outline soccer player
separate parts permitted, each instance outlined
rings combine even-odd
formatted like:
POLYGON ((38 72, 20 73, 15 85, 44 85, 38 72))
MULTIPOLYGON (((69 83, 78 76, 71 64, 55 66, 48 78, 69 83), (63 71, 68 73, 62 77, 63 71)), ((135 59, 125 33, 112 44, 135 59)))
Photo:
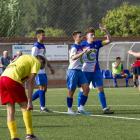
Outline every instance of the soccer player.
POLYGON ((116 62, 112 63, 112 68, 113 80, 115 84, 115 87, 118 87, 116 79, 116 77, 124 77, 126 81, 126 87, 129 87, 128 82, 128 74, 124 73, 123 66, 122 62, 121 64, 121 59, 122 58, 118 57, 116 58, 116 62))
POLYGON ((12 140, 19 140, 19 138, 17 132, 16 123, 14 119, 15 109, 15 103, 18 103, 20 106, 22 110, 23 115, 23 119, 26 127, 27 133, 27 135, 26 140, 41 140, 34 135, 34 134, 32 122, 32 116, 30 110, 33 110, 32 100, 32 96, 34 87, 34 80, 36 75, 37 77, 39 69, 44 69, 44 68, 47 64, 47 59, 43 56, 38 55, 38 56, 35 57, 30 55, 23 55, 18 58, 13 60, 8 66, 5 70, 0 79, 0 87, 1 103, 2 105, 6 105, 7 109, 7 124, 10 131, 12 140), (23 88, 22 83, 26 81, 29 77, 28 90, 28 100, 27 98, 24 87, 23 88))
MULTIPOLYGON (((138 75, 139 85, 139 92, 140 90, 140 60, 138 60, 134 63, 133 68, 133 74, 137 75, 136 74, 138 75)), ((130 50, 126 53, 128 53, 136 57, 140 58, 140 52, 136 53, 131 50, 130 50)))
MULTIPOLYGON (((85 52, 84 57, 83 71, 87 79, 89 84, 92 82, 92 84, 96 86, 99 93, 99 99, 101 103, 103 109, 103 113, 106 114, 112 114, 115 112, 113 111, 109 111, 111 110, 107 109, 106 99, 103 87, 103 83, 102 76, 99 65, 98 60, 99 49, 105 45, 109 44, 112 40, 112 38, 108 31, 106 29, 103 24, 99 24, 99 26, 105 33, 107 37, 107 39, 102 41, 103 40, 94 41, 95 36, 95 32, 93 27, 89 28, 85 31, 85 36, 86 34, 87 41, 82 42, 81 45, 84 51, 87 47, 90 47, 90 49, 89 49, 85 52)), ((83 89, 81 88, 78 95, 78 111, 76 112, 79 112, 79 109, 81 100, 81 96, 83 93, 83 89)))
MULTIPOLYGON (((53 111, 49 111, 46 107, 45 109, 45 93, 47 90, 47 77, 45 67, 43 70, 39 70, 38 75, 35 79, 37 84, 38 86, 39 84, 39 90, 38 90, 33 94, 32 99, 33 101, 37 99, 38 97, 40 100, 41 108, 40 112, 42 113, 46 113, 51 112, 53 111)), ((32 55, 35 56, 40 55, 44 55, 45 57, 46 53, 46 49, 43 43, 44 38, 45 36, 45 32, 42 30, 37 30, 36 32, 37 38, 37 42, 33 45, 32 50, 32 55)), ((54 74, 54 70, 51 66, 49 62, 48 61, 47 66, 50 68, 51 74, 54 74)))
MULTIPOLYGON (((135 73, 134 75, 133 71, 133 67, 134 63, 132 63, 130 67, 131 76, 132 74, 133 76, 133 85, 134 83, 133 87, 137 87, 136 79, 137 80, 138 79, 138 75, 135 73)), ((137 58, 136 61, 139 60, 140 60, 140 58, 137 58)))
POLYGON ((67 82, 68 94, 67 98, 68 114, 71 115, 78 115, 72 110, 73 96, 73 95, 76 89, 77 84, 78 86, 83 88, 83 94, 81 96, 81 100, 79 110, 80 113, 85 114, 90 114, 89 112, 85 111, 84 106, 87 100, 89 91, 89 87, 88 82, 81 69, 83 64, 82 56, 89 48, 88 46, 83 52, 83 50, 80 44, 81 44, 82 40, 82 32, 80 31, 74 31, 73 33, 73 37, 75 41, 75 44, 71 47, 70 52, 70 62, 67 73, 67 82))

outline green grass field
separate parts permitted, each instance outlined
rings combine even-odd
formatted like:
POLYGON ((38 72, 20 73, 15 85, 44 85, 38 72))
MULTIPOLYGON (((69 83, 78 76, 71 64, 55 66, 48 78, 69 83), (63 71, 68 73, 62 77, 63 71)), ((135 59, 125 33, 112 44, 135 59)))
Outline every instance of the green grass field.
MULTIPOLYGON (((49 89, 46 95, 46 107, 51 110, 57 112, 51 113, 43 114, 39 112, 40 110, 40 104, 38 99, 33 102, 34 106, 34 111, 32 112, 34 129, 35 135, 40 138, 44 140, 140 140, 140 95, 138 89, 130 87, 128 88, 106 88, 105 91, 108 107, 116 112, 112 115, 103 115, 103 111, 98 97, 98 93, 96 89, 91 89, 88 100, 86 104, 85 109, 93 115, 84 115, 70 116, 66 114, 67 110, 66 101, 67 93, 67 89, 49 89)), ((10 140, 10 135, 9 131, 7 127, 6 116, 6 106, 0 106, 0 140, 10 140)), ((18 133, 20 140, 25 140, 26 135, 26 131, 22 116, 22 112, 18 110, 19 107, 16 103, 16 108, 17 110, 15 114, 15 120, 17 124, 18 133)), ((77 96, 80 89, 77 89, 74 96, 73 109, 75 112, 77 109, 77 96)))

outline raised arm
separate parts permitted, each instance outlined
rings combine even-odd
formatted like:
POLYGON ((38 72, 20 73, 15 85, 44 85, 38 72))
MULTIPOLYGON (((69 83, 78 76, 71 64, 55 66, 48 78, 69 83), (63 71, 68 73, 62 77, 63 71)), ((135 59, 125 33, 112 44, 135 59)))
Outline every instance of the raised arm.
POLYGON ((140 58, 140 52, 136 53, 131 50, 130 49, 127 53, 139 58, 140 58))
POLYGON ((112 42, 112 38, 110 34, 101 22, 99 25, 100 29, 104 31, 106 35, 107 39, 106 38, 105 43, 106 45, 112 42))

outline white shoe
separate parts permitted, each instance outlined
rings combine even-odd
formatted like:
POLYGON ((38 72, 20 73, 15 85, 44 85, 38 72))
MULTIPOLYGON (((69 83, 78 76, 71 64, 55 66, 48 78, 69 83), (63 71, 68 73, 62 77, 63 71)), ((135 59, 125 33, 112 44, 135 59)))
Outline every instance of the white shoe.
POLYGON ((73 111, 70 111, 66 113, 69 115, 79 115, 73 111))

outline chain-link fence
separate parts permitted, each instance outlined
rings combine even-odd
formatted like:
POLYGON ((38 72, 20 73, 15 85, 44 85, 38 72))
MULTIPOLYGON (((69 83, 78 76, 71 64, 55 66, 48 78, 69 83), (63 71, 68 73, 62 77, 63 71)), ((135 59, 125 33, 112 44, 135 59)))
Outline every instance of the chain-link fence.
POLYGON ((113 35, 120 36, 124 36, 120 33, 122 32, 121 28, 124 29, 125 36, 129 35, 130 36, 140 36, 140 28, 137 29, 137 25, 139 22, 140 9, 139 7, 140 1, 138 0, 80 0, 0 0, 0 37, 31 37, 35 36, 35 32, 37 28, 42 28, 46 31, 46 36, 51 37, 66 36, 70 36, 74 30, 82 30, 84 33, 84 30, 90 27, 94 27, 97 31, 96 33, 101 36, 102 34, 99 33, 98 26, 100 22, 104 22, 107 28, 111 33, 113 35), (123 6, 124 2, 129 2, 128 6, 133 5, 135 6, 130 8, 132 9, 130 11, 127 5, 123 8, 120 8, 120 12, 118 9, 118 16, 116 14, 117 10, 110 13, 108 11, 118 7, 123 6), (133 27, 136 31, 133 35, 133 27), (111 31, 117 30, 115 34, 111 31), (117 16, 122 17, 122 19, 117 18, 119 17, 117 16), (102 18, 106 16, 106 20, 102 18), (134 22, 133 26, 131 23, 134 22), (134 21, 130 21, 130 19, 133 20, 134 21), (109 25, 106 23, 110 23, 109 25), (130 32, 130 34, 126 33, 130 32), (108 16, 105 15, 109 14, 108 16))

